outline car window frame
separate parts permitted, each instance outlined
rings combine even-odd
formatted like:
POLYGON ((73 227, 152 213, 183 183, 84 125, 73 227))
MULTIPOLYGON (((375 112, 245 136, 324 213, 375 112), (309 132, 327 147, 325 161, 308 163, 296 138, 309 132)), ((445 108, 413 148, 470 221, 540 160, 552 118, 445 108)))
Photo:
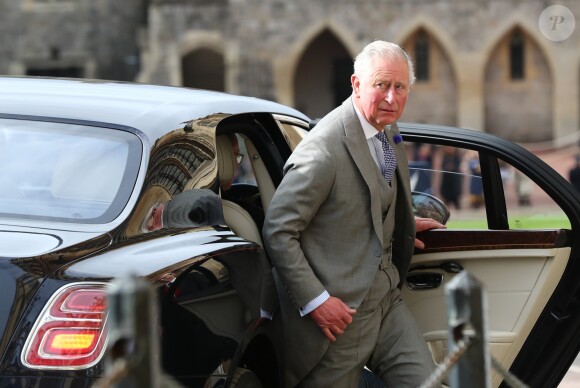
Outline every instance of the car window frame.
POLYGON ((300 119, 284 115, 278 114, 274 114, 273 117, 277 124, 288 146, 292 152, 298 145, 308 133, 309 129, 309 123, 300 119))

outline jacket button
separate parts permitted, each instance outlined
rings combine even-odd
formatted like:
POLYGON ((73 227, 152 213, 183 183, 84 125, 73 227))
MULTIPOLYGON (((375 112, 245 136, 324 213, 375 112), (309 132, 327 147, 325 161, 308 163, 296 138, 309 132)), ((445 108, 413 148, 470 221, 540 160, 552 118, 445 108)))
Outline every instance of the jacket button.
POLYGON ((381 257, 382 255, 382 251, 381 249, 377 249, 375 252, 375 256, 377 257, 381 257))

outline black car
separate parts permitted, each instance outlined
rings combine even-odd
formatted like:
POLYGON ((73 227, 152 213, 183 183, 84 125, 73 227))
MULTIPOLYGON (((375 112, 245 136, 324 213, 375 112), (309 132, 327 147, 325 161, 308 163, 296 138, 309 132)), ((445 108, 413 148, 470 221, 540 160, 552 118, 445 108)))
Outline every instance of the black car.
MULTIPOLYGON (((284 365, 275 322, 259 318, 261 308, 275 306, 275 296, 264 293, 270 273, 260 234, 265 211, 281 179, 284 162, 309 129, 310 119, 294 109, 258 99, 190 89, 100 81, 0 77, 0 290, 0 386, 90 386, 103 377, 108 339, 107 291, 112 280, 132 275, 146 280, 153 288, 160 304, 161 364, 167 374, 183 385, 195 387, 229 386, 244 386, 239 373, 253 376, 265 387, 281 386, 280 378, 284 365)), ((556 386, 580 350, 580 319, 578 315, 580 199, 572 186, 549 166, 518 145, 484 133, 456 128, 402 123, 400 127, 408 151, 417 215, 449 218, 447 229, 422 233, 427 248, 416 253, 402 293, 423 332, 436 361, 441 362, 447 350, 447 323, 444 286, 461 271, 468 271, 484 284, 489 300, 488 335, 491 356, 530 386, 556 386), (437 198, 452 208, 449 216, 437 198)), ((493 386, 500 386, 503 377, 493 374, 493 386)))

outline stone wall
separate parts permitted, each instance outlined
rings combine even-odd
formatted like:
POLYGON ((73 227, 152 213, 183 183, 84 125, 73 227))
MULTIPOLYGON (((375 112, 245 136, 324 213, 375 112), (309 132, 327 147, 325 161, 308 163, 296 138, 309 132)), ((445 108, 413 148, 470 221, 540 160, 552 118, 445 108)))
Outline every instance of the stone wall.
POLYGON ((139 70, 139 54, 138 35, 144 24, 143 0, 103 0, 99 1, 85 0, 55 0, 48 2, 29 0, 4 0, 0 5, 0 28, 8 33, 2 33, 2 42, 0 52, 5 54, 0 61, 0 74, 25 74, 32 69, 36 71, 63 68, 79 68, 82 76, 86 77, 118 80, 134 78, 139 70), (9 8, 6 13, 3 8, 9 8))
MULTIPOLYGON (((138 81, 160 84, 183 85, 182 58, 198 49, 210 49, 223 56, 225 91, 273 100, 289 105, 309 105, 295 94, 303 89, 321 90, 315 112, 330 110, 335 104, 327 75, 317 77, 319 84, 301 75, 296 69, 315 69, 322 57, 306 53, 325 51, 313 44, 321 35, 333 37, 328 41, 344 48, 331 51, 350 59, 367 43, 375 39, 391 40, 400 44, 410 43, 419 29, 426 31, 433 45, 433 81, 415 85, 404 120, 449 124, 493 132, 508 129, 510 139, 524 142, 564 138, 580 129, 580 35, 577 30, 565 41, 553 42, 543 36, 538 27, 540 13, 552 4, 543 0, 291 0, 51 0, 52 6, 37 6, 38 0, 2 0, 0 4, 0 74, 24 74, 32 66, 80 66, 87 77, 138 81), (534 77, 518 85, 497 77, 507 66, 500 49, 507 36, 516 28, 522 30, 530 47, 529 65, 534 77)), ((564 0, 558 3, 567 6, 580 22, 580 0, 564 0)))

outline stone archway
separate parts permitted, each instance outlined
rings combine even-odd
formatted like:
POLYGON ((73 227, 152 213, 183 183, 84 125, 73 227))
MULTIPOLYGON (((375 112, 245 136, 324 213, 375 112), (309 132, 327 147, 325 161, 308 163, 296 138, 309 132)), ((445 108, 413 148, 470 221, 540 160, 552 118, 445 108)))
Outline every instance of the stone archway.
POLYGON ((350 77, 353 72, 353 60, 347 50, 334 33, 327 29, 323 29, 310 43, 303 52, 295 69, 293 86, 294 92, 294 107, 313 118, 321 117, 342 103, 351 93, 350 77))
POLYGON ((225 71, 224 58, 222 54, 211 49, 205 48, 198 48, 188 53, 181 58, 182 85, 188 87, 196 88, 219 91, 225 91, 225 71))

